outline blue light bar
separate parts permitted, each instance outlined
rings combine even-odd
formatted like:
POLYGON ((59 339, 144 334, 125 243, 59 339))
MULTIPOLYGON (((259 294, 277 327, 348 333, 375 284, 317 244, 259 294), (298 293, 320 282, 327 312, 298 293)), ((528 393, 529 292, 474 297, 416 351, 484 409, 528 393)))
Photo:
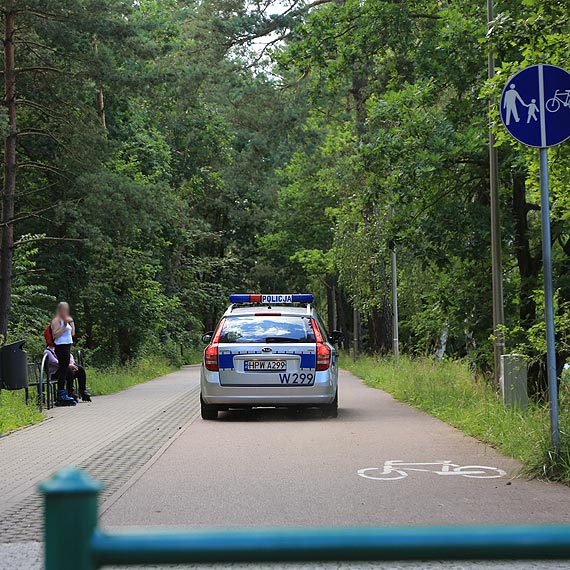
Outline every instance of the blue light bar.
POLYGON ((293 302, 302 303, 313 303, 314 301, 314 296, 311 294, 295 294, 291 297, 293 297, 293 302))
POLYGON ((248 294, 233 294, 229 296, 229 299, 231 303, 249 303, 250 301, 250 295, 248 294))
POLYGON ((268 304, 306 303, 308 304, 313 303, 315 297, 311 294, 233 294, 229 296, 230 303, 245 303, 268 304))

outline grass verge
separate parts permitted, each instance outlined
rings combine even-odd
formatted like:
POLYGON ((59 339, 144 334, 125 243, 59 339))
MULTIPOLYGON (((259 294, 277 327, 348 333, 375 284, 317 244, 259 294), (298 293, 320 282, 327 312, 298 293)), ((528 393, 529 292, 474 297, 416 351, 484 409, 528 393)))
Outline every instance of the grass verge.
POLYGON ((126 389, 130 387, 156 378, 177 370, 177 367, 173 366, 165 359, 157 357, 143 359, 133 364, 121 367, 113 367, 105 370, 93 369, 87 369, 87 384, 88 388, 93 395, 105 395, 115 393, 126 389))
POLYGON ((356 362, 346 356, 341 358, 341 366, 364 380, 366 384, 387 391, 397 399, 422 410, 452 425, 467 434, 493 446, 503 453, 520 460, 523 464, 523 471, 526 475, 570 483, 570 389, 567 384, 562 384, 560 396, 560 423, 562 443, 562 452, 557 456, 550 446, 548 406, 532 402, 526 411, 506 409, 493 389, 484 379, 476 377, 465 362, 459 361, 434 362, 428 359, 413 359, 402 357, 397 361, 369 356, 362 357, 356 362))
POLYGON ((26 406, 24 390, 12 391, 2 390, 0 397, 0 435, 4 434, 26 425, 30 425, 38 422, 42 420, 44 416, 40 413, 37 405, 35 399, 36 394, 33 389, 30 389, 30 395, 29 404, 26 406))

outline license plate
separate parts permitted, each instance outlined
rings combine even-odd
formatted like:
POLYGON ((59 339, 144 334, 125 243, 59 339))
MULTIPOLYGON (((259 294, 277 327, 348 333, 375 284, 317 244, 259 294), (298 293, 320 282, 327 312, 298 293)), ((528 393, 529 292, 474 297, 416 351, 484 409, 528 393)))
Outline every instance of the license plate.
POLYGON ((287 368, 287 362, 284 360, 244 360, 244 371, 249 372, 276 372, 285 371, 287 368))

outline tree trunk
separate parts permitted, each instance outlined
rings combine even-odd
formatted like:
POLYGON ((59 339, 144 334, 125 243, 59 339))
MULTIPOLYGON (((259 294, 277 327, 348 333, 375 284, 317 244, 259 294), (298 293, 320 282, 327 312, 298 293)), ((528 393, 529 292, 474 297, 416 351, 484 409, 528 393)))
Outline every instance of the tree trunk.
MULTIPOLYGON (((512 208, 514 223, 514 235, 515 251, 520 277, 519 302, 519 318, 521 327, 526 330, 536 322, 536 304, 533 298, 533 293, 537 289, 542 261, 541 249, 533 256, 529 238, 528 213, 534 207, 526 201, 526 187, 524 174, 520 172, 514 172, 512 180, 512 208)), ((531 395, 538 395, 546 391, 546 378, 544 362, 534 362, 529 366, 528 375, 528 390, 531 395)))
POLYGON ((128 327, 120 327, 118 331, 118 341, 119 345, 120 357, 121 364, 125 365, 133 357, 132 350, 130 339, 130 332, 128 327))
POLYGON ((329 334, 336 328, 335 317, 335 297, 334 284, 325 283, 327 302, 327 323, 329 334))
MULTIPOLYGON (((105 101, 102 82, 98 80, 97 85, 97 90, 96 99, 97 113, 101 124, 104 130, 107 128, 106 124, 105 101)), ((98 54, 98 42, 96 37, 94 43, 94 51, 97 56, 98 54)))
POLYGON ((355 124, 358 137, 361 138, 365 130, 366 115, 367 111, 366 106, 366 102, 367 98, 366 89, 368 85, 368 78, 366 73, 354 73, 352 79, 352 86, 350 92, 353 97, 355 106, 355 124))
POLYGON ((534 324, 536 317, 536 305, 532 294, 538 286, 538 279, 541 266, 541 255, 540 250, 533 257, 531 250, 529 238, 528 213, 531 207, 526 200, 526 192, 525 177, 520 173, 514 173, 512 182, 513 190, 513 212, 515 235, 515 250, 520 276, 520 286, 519 297, 520 303, 519 316, 521 326, 526 328, 534 324))
POLYGON ((344 341, 342 344, 344 350, 348 350, 350 345, 349 342, 349 332, 348 328, 346 312, 345 308, 346 304, 341 289, 335 286, 336 299, 337 321, 337 327, 342 333, 344 337, 344 341))
POLYGON ((93 332, 93 321, 91 309, 91 303, 86 296, 83 300, 83 311, 84 321, 83 326, 85 333, 85 345, 88 349, 92 349, 96 346, 94 337, 93 332))
POLYGON ((16 144, 17 140, 16 121, 16 78, 14 44, 15 22, 15 9, 5 11, 4 54, 4 89, 5 93, 4 104, 7 110, 8 128, 4 143, 4 176, 2 196, 0 243, 0 335, 6 340, 11 304, 11 291, 14 232, 13 221, 15 209, 16 174, 16 144))
POLYGON ((386 297, 383 297, 381 309, 374 308, 369 318, 369 348, 375 352, 379 352, 383 354, 388 353, 392 347, 392 317, 390 305, 386 297))
POLYGON ((361 345, 361 324, 360 313, 355 307, 353 310, 353 356, 355 360, 359 357, 361 345))
POLYGON ((104 98, 104 94, 102 85, 99 81, 97 88, 97 112, 103 129, 106 129, 106 118, 104 98))

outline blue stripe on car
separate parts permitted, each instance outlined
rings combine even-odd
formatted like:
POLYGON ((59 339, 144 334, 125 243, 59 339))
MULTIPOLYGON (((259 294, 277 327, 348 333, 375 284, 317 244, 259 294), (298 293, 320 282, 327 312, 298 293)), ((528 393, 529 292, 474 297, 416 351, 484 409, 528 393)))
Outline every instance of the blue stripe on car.
POLYGON ((219 355, 219 368, 222 369, 232 369, 234 368, 233 363, 233 354, 223 353, 219 355))
POLYGON ((301 369, 314 369, 316 366, 316 355, 314 354, 303 354, 299 355, 301 358, 301 369))

